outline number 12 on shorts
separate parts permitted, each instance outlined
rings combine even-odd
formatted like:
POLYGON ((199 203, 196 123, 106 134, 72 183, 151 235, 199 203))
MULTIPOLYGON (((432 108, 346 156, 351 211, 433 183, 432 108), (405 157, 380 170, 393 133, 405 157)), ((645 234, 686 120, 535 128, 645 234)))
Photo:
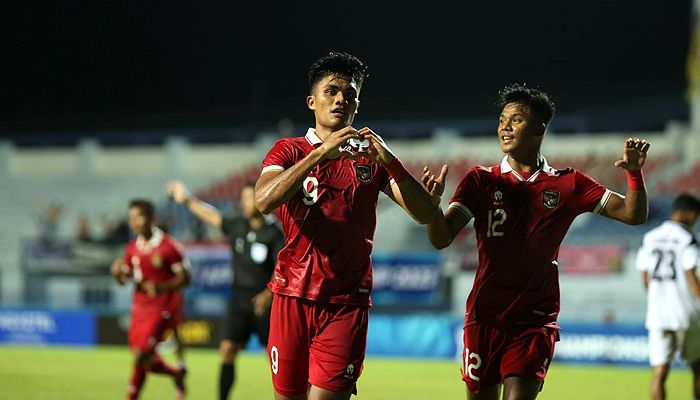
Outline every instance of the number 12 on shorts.
POLYGON ((482 363, 481 357, 476 353, 471 352, 467 347, 464 354, 464 369, 469 378, 475 381, 479 381, 481 379, 474 374, 474 370, 478 370, 482 363))

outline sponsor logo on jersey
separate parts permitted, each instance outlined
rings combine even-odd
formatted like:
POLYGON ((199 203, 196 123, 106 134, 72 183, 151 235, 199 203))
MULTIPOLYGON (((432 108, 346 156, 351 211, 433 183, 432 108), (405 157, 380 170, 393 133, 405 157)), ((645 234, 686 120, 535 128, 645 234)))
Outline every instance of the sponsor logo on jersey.
POLYGON ((542 199, 544 207, 548 209, 552 209, 556 208, 559 203, 560 196, 559 192, 558 192, 551 190, 544 190, 542 199))
POLYGON ((372 179, 372 169, 370 165, 364 164, 355 164, 355 169, 356 175, 358 179, 361 183, 366 184, 370 183, 372 179))
POLYGON ((493 201, 494 206, 499 206, 499 207, 503 205, 503 194, 500 190, 496 190, 493 194, 494 202, 493 201))
POLYGON ((349 364, 346 368, 346 374, 343 376, 348 379, 353 379, 354 377, 354 366, 351 364, 349 364))

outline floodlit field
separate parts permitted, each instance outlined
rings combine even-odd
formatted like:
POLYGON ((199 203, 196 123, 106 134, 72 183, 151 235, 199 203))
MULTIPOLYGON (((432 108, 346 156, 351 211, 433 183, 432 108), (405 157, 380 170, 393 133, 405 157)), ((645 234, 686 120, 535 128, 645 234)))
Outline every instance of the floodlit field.
MULTIPOLYGON (((23 400, 92 400, 124 398, 129 373, 130 357, 126 347, 70 348, 0 347, 0 399, 23 400)), ((450 361, 433 361, 405 359, 368 358, 358 386, 359 394, 358 399, 374 400, 437 399, 465 399, 465 389, 459 378, 459 363, 450 361)), ((647 390, 650 374, 646 368, 625 368, 590 366, 574 366, 554 363, 551 368, 544 390, 538 399, 576 400, 581 399, 639 400, 648 398, 647 390)), ((268 368, 263 353, 243 353, 239 359, 237 370, 237 383, 231 399, 272 399, 272 389, 268 368)), ((190 349, 187 356, 191 372, 188 376, 189 399, 216 399, 216 384, 218 380, 218 355, 217 351, 190 349)), ((170 378, 149 375, 141 399, 150 400, 174 398, 174 391, 170 378)), ((668 399, 690 399, 691 376, 687 369, 673 370, 668 383, 668 399)))

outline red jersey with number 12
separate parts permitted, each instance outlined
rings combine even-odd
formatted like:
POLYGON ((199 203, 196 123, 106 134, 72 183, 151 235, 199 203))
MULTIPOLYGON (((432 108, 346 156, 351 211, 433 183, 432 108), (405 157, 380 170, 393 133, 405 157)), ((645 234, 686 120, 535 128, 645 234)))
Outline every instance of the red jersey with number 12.
MULTIPOLYGON (((388 186, 390 179, 387 171, 381 165, 365 159, 355 160, 345 157, 323 161, 309 173, 294 196, 280 207, 280 216, 286 239, 286 246, 280 251, 270 288, 275 293, 331 303, 370 304, 370 293, 372 286, 371 254, 376 223, 376 209, 379 193, 388 186)), ((289 168, 307 156, 314 148, 322 143, 312 128, 304 137, 282 139, 276 142, 263 161, 262 174, 271 171, 281 171, 289 168)))
POLYGON ((585 212, 600 213, 612 192, 585 174, 570 168, 564 169, 551 169, 544 158, 540 158, 540 168, 526 179, 511 168, 505 157, 500 165, 490 167, 474 166, 461 181, 449 206, 463 212, 469 219, 474 218, 479 256, 479 263, 473 287, 467 301, 466 324, 475 323, 546 325, 554 326, 559 312, 560 300, 557 259, 560 244, 576 216, 585 212))

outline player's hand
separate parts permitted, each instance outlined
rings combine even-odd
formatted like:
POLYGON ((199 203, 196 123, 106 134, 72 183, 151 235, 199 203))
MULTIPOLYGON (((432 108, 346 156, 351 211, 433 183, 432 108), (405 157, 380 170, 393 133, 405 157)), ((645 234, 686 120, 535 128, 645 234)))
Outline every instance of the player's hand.
POLYGON ((445 186, 445 182, 449 168, 447 164, 442 166, 440 174, 437 177, 433 174, 431 172, 427 166, 424 166, 422 173, 421 180, 424 188, 430 195, 434 206, 440 206, 441 197, 444 191, 445 186))
POLYGON ((646 161, 647 156, 647 152, 651 144, 645 140, 642 140, 638 138, 628 138, 625 142, 623 150, 623 156, 621 160, 616 161, 614 165, 617 167, 630 171, 640 170, 646 161))
POLYGON ((128 281, 128 276, 122 269, 123 263, 120 259, 116 259, 110 266, 110 272, 115 279, 119 285, 125 285, 128 281))
POLYGON ((358 137, 358 132, 351 126, 349 126, 332 133, 328 136, 317 150, 321 152, 326 159, 335 159, 342 155, 351 158, 355 158, 354 153, 342 149, 349 139, 358 137))
POLYGON ((189 191, 185 185, 182 181, 174 180, 166 183, 166 190, 169 196, 175 200, 179 204, 183 204, 191 196, 189 191))
POLYGON ((252 304, 254 313, 257 316, 261 316, 269 312, 272 302, 273 298, 273 294, 270 290, 266 288, 251 299, 252 304))
POLYGON ((369 146, 366 151, 366 157, 371 160, 380 164, 387 164, 394 158, 394 154, 379 135, 367 127, 364 127, 358 131, 359 140, 368 139, 369 146))
POLYGON ((146 293, 149 297, 154 297, 158 295, 160 291, 158 286, 155 282, 149 281, 145 281, 141 283, 141 287, 146 293))

